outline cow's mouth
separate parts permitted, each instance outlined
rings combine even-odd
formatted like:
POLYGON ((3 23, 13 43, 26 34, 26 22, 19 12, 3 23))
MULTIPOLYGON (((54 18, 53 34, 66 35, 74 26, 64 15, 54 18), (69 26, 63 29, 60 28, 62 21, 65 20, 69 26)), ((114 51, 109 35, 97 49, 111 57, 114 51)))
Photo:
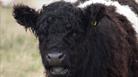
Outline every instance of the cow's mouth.
POLYGON ((57 76, 58 74, 58 76, 61 75, 67 75, 69 73, 69 69, 64 67, 58 67, 52 66, 54 67, 50 67, 49 72, 51 75, 57 76))

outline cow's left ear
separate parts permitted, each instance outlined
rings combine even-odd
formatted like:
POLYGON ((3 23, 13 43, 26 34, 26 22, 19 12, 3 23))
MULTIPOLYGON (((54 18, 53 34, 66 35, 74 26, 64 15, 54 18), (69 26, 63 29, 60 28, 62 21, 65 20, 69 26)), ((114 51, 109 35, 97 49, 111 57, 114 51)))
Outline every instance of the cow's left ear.
POLYGON ((105 8, 106 10, 106 6, 99 4, 93 4, 89 6, 84 9, 84 15, 87 20, 87 23, 92 25, 95 26, 96 26, 97 23, 98 25, 98 21, 99 23, 101 19, 105 16, 105 10, 106 12, 105 8))
POLYGON ((16 20, 19 24, 23 26, 27 29, 27 28, 31 28, 31 29, 34 33, 37 28, 37 25, 36 24, 39 14, 38 12, 31 8, 25 5, 15 5, 13 9, 13 15, 16 20))

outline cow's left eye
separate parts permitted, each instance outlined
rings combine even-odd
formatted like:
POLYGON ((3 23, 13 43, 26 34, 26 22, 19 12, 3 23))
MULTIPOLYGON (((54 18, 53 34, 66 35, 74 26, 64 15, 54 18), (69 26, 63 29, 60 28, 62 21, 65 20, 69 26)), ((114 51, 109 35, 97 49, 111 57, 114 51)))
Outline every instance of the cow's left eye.
POLYGON ((74 37, 78 36, 77 35, 77 33, 75 32, 71 35, 74 37))
POLYGON ((66 25, 66 30, 68 31, 72 29, 72 26, 69 24, 66 25))

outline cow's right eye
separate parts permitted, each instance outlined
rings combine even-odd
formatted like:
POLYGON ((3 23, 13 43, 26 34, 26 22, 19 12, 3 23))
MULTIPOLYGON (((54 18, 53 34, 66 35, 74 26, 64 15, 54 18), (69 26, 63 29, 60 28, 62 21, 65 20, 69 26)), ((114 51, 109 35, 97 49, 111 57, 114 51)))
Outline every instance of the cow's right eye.
POLYGON ((54 17, 48 17, 47 19, 47 23, 49 23, 49 24, 55 21, 54 17))
POLYGON ((69 24, 67 24, 66 27, 67 30, 71 30, 72 26, 69 24))

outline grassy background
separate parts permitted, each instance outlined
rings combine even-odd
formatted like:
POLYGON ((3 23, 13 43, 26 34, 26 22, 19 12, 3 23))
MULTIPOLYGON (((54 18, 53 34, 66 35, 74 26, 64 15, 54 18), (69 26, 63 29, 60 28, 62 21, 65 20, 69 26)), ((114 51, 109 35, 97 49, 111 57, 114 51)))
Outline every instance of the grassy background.
POLYGON ((13 18, 12 15, 12 8, 5 8, 1 6, 0 7, 0 77, 44 77, 44 70, 42 66, 41 59, 39 54, 38 45, 37 39, 34 37, 32 33, 28 31, 26 32, 22 26, 19 26, 13 18))

